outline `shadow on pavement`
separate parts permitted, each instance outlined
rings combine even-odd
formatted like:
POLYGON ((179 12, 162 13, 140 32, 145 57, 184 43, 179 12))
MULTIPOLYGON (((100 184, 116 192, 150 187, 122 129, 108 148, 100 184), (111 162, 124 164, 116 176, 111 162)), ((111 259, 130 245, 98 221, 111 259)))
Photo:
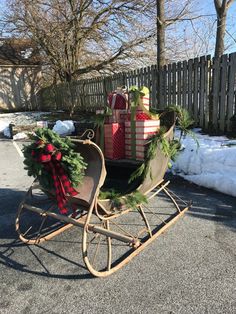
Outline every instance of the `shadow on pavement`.
MULTIPOLYGON (((86 270, 85 266, 73 260, 73 251, 69 257, 66 248, 76 241, 68 236, 62 239, 58 238, 50 240, 51 244, 30 246, 22 243, 18 238, 15 228, 15 220, 17 208, 25 193, 24 191, 2 188, 0 191, 1 204, 0 211, 0 238, 1 242, 0 249, 0 264, 24 273, 45 277, 65 279, 84 279, 93 278, 86 270), (57 264, 64 263, 61 269, 56 273, 52 273, 47 266, 47 261, 51 262, 56 259, 58 260, 57 264), (65 264, 66 268, 77 267, 82 271, 79 275, 73 269, 72 274, 62 274, 65 264), (24 260, 24 254, 30 256, 29 261, 24 260), (39 270, 36 269, 40 266, 39 270)), ((187 215, 197 218, 214 221, 219 225, 221 224, 227 226, 231 230, 236 231, 236 213, 235 198, 208 189, 202 188, 194 184, 191 184, 181 178, 168 175, 166 179, 171 180, 170 189, 181 198, 188 201, 193 200, 193 207, 188 211, 187 215)))
POLYGON ((93 278, 89 273, 85 274, 77 274, 65 275, 60 273, 56 274, 52 274, 45 265, 41 257, 42 253, 46 253, 48 255, 47 260, 58 258, 58 263, 63 262, 69 265, 73 265, 81 269, 87 269, 85 266, 72 260, 63 252, 64 254, 57 253, 57 247, 66 243, 66 246, 76 242, 75 240, 53 239, 49 241, 55 246, 55 250, 50 249, 43 245, 28 245, 23 243, 19 240, 17 232, 15 230, 15 222, 17 209, 26 192, 12 189, 2 189, 0 191, 1 204, 0 211, 0 264, 1 264, 19 271, 45 277, 67 279, 84 279, 93 278), (29 252, 24 251, 30 251, 30 254, 38 264, 42 266, 43 271, 38 271, 32 268, 31 263, 24 262, 24 255, 29 255, 29 252))
POLYGON ((198 186, 183 179, 177 176, 168 175, 168 179, 171 180, 170 188, 180 197, 184 199, 192 200, 193 204, 192 208, 188 212, 187 214, 197 218, 214 221, 220 224, 224 225, 230 228, 231 230, 236 231, 236 198, 216 191, 198 186))

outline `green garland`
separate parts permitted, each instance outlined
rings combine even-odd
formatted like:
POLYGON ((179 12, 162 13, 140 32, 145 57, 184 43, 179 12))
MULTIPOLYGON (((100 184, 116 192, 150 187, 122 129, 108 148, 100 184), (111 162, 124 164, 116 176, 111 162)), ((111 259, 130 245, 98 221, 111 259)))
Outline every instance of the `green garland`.
POLYGON ((195 134, 191 129, 192 128, 194 124, 194 120, 191 116, 188 110, 185 109, 180 107, 181 106, 174 105, 176 106, 171 106, 167 107, 167 111, 171 111, 176 113, 177 119, 177 126, 178 126, 180 130, 180 134, 179 141, 181 141, 182 137, 184 137, 187 135, 191 136, 195 141, 197 145, 197 147, 199 147, 199 143, 197 138, 195 134))
POLYGON ((44 189, 48 190, 54 188, 53 181, 49 172, 45 169, 44 164, 40 161, 40 157, 45 156, 49 153, 49 148, 54 151, 51 154, 56 157, 60 156, 60 163, 68 177, 73 187, 77 187, 82 180, 87 164, 83 160, 82 156, 78 153, 74 151, 75 146, 69 138, 62 138, 57 134, 51 130, 47 128, 38 128, 33 135, 29 135, 32 142, 30 145, 25 145, 23 149, 25 169, 28 171, 28 175, 33 177, 38 178, 40 184, 44 189))
POLYGON ((129 194, 123 194, 119 192, 114 189, 110 189, 106 190, 101 190, 99 196, 99 200, 109 199, 112 207, 119 209, 125 204, 126 208, 130 208, 134 210, 140 205, 149 203, 148 202, 146 196, 137 190, 136 190, 129 194))
MULTIPOLYGON (((162 127, 159 132, 152 137, 149 141, 145 159, 145 162, 130 175, 129 184, 136 179, 140 178, 144 179, 146 177, 150 167, 150 162, 155 156, 158 145, 159 145, 161 150, 163 154, 171 160, 175 161, 180 151, 181 146, 181 142, 182 136, 190 135, 195 141, 199 148, 199 143, 194 133, 190 129, 194 122, 187 110, 178 106, 171 106, 166 109, 167 112, 176 112, 178 126, 180 130, 180 135, 179 139, 167 140, 164 136, 166 129, 165 127, 162 127)), ((152 176, 151 172, 149 176, 152 176)), ((171 164, 168 165, 171 167, 171 164)))
MULTIPOLYGON (((176 158, 179 152, 180 147, 180 143, 179 140, 175 140, 175 139, 169 141, 163 136, 166 132, 166 128, 165 127, 161 127, 159 131, 159 132, 149 139, 147 151, 146 150, 145 162, 132 173, 130 177, 129 182, 130 183, 140 177, 143 179, 147 176, 148 173, 150 168, 150 164, 151 160, 155 158, 156 153, 158 145, 164 155, 174 161, 176 158)), ((152 180, 152 175, 150 172, 150 174, 152 180)))

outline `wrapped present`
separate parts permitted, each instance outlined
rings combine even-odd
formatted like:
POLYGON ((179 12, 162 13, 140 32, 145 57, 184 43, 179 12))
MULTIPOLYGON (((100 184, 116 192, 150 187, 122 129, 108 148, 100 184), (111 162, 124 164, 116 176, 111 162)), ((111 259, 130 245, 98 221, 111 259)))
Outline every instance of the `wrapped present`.
POLYGON ((108 95, 108 104, 111 109, 128 109, 128 93, 125 86, 124 88, 118 87, 117 89, 108 95))
POLYGON ((140 95, 138 107, 137 109, 145 112, 147 111, 145 110, 149 111, 150 103, 149 93, 149 89, 147 87, 143 86, 144 87, 141 87, 140 91, 140 95))
POLYGON ((124 109, 115 109, 113 110, 112 111, 112 115, 107 117, 105 121, 107 123, 124 123, 126 119, 127 115, 127 111, 126 109, 122 110, 124 109))
POLYGON ((110 115, 106 115, 104 110, 96 110, 96 115, 100 114, 101 115, 105 115, 105 122, 106 124, 117 123, 124 123, 127 118, 127 110, 125 109, 116 109, 112 110, 112 111, 110 115))
MULTIPOLYGON (((149 115, 144 112, 140 110, 136 110, 135 114, 135 118, 133 119, 138 120, 151 120, 151 119, 150 115, 149 115)), ((127 114, 126 113, 125 121, 130 121, 131 119, 131 114, 129 110, 127 114)))
POLYGON ((150 102, 149 95, 149 90, 147 87, 143 86, 139 88, 136 86, 131 86, 129 90, 129 93, 130 107, 133 108, 135 107, 136 112, 141 114, 145 114, 146 119, 158 120, 159 118, 159 116, 149 111, 150 107, 149 100, 150 102))
POLYGON ((105 158, 114 159, 123 159, 125 156, 125 128, 124 124, 120 123, 112 123, 110 124, 106 124, 104 125, 105 145, 105 150, 104 154, 105 158))
POLYGON ((144 160, 145 156, 145 152, 146 146, 148 139, 158 132, 158 131, 160 127, 160 120, 136 120, 135 123, 135 128, 132 127, 132 122, 130 121, 126 121, 125 124, 125 158, 132 159, 140 160, 144 160))
POLYGON ((138 110, 143 110, 143 107, 148 110, 149 110, 150 105, 150 101, 149 94, 145 96, 141 96, 140 98, 140 102, 138 108, 138 110))

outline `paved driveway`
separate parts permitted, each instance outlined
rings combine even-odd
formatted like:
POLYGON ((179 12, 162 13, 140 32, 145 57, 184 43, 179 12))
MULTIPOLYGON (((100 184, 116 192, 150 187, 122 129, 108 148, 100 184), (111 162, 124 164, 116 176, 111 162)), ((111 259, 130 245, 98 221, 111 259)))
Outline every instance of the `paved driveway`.
POLYGON ((172 178, 172 187, 177 194, 193 200, 194 206, 187 214, 165 233, 120 271, 105 279, 92 278, 84 267, 81 254, 81 232, 76 228, 70 229, 50 242, 36 246, 27 246, 20 243, 14 230, 14 222, 17 206, 25 191, 32 181, 23 169, 23 159, 12 142, 1 140, 0 145, 0 294, 0 313, 125 313, 236 313, 236 199, 213 191, 197 187, 177 178, 172 178))

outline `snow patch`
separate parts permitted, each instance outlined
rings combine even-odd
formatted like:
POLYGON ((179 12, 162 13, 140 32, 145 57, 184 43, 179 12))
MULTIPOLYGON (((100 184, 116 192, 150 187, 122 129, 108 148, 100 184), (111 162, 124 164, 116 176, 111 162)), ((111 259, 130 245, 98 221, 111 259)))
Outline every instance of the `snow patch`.
POLYGON ((3 133, 5 129, 9 127, 10 121, 6 120, 7 121, 0 121, 0 133, 3 133))
MULTIPOLYGON (((229 195, 236 196, 236 147, 232 141, 229 141, 225 136, 211 136, 199 134, 199 130, 194 130, 199 143, 199 149, 196 143, 192 138, 188 136, 181 141, 184 148, 180 153, 175 163, 173 162, 172 173, 177 174, 187 180, 204 187, 211 188, 229 195)), ((176 132, 177 136, 178 132, 176 132)))

